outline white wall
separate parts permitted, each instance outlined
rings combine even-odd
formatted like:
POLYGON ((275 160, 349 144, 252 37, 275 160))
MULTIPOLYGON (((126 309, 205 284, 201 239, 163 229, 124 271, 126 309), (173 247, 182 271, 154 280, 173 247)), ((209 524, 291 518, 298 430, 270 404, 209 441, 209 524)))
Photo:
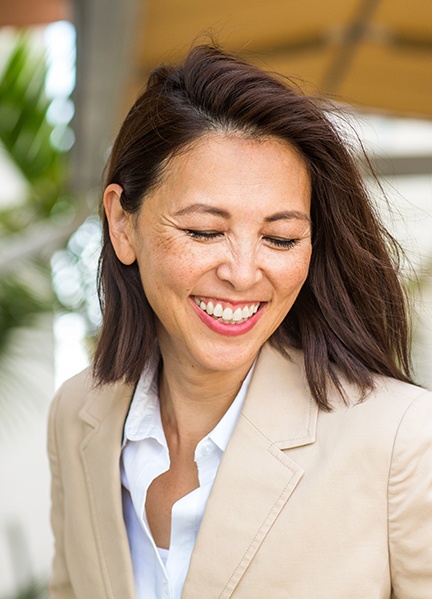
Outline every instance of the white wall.
POLYGON ((10 352, 0 370, 0 593, 0 598, 14 593, 33 578, 45 580, 49 570, 52 553, 52 542, 49 524, 49 472, 46 454, 46 422, 48 406, 54 389, 52 318, 42 319, 37 329, 32 331, 20 331, 16 336, 10 352))

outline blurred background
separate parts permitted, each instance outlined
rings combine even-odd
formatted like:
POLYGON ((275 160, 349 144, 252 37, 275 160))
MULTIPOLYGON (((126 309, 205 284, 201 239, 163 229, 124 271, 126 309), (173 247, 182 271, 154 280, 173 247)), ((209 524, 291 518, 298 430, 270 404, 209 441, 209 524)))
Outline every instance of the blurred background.
POLYGON ((228 50, 233 50, 265 69, 287 74, 309 93, 323 94, 340 103, 346 117, 342 124, 363 162, 356 130, 389 201, 371 180, 371 190, 386 225, 407 251, 404 279, 413 301, 414 360, 417 382, 432 388, 432 5, 429 0, 217 0, 9 0, 0 0, 0 599, 43 597, 52 554, 52 541, 49 526, 49 478, 45 447, 47 408, 56 386, 86 366, 100 318, 94 284, 100 236, 97 207, 101 189, 101 175, 115 132, 152 68, 160 62, 180 59, 195 40, 208 40, 209 33, 228 50))

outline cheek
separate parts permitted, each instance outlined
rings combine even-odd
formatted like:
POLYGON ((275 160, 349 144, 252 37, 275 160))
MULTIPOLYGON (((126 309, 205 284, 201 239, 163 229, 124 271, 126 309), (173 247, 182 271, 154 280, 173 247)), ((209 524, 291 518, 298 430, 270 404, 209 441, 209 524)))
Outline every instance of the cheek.
POLYGON ((183 243, 179 244, 176 240, 164 239, 159 239, 149 247, 143 247, 138 258, 138 262, 144 290, 150 302, 156 294, 172 292, 178 295, 189 295, 197 279, 204 270, 202 255, 192 251, 183 243))
POLYGON ((306 248, 295 255, 291 255, 288 260, 282 258, 278 270, 277 279, 279 288, 285 292, 288 295, 299 290, 306 280, 308 275, 311 255, 311 251, 310 248, 306 248))
POLYGON ((308 276, 311 258, 311 255, 312 251, 310 246, 308 250, 309 251, 307 251, 298 265, 298 275, 302 286, 306 280, 308 276))

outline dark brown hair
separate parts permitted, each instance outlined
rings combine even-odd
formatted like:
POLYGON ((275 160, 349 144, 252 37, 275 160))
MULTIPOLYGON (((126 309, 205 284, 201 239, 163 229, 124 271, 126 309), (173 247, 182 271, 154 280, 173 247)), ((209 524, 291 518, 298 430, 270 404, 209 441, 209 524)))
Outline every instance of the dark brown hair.
MULTIPOLYGON (((321 101, 303 94, 292 85, 212 46, 194 47, 180 66, 161 66, 152 73, 147 86, 126 117, 113 147, 106 175, 106 184, 118 183, 122 188, 121 204, 128 213, 137 213, 148 192, 160 183, 167 160, 204 135, 213 131, 242 134, 257 139, 276 137, 296 147, 308 164, 312 183, 311 211, 313 230, 313 249, 309 275, 293 307, 270 340, 283 353, 292 346, 303 349, 307 379, 313 396, 322 409, 330 409, 327 399, 328 385, 333 384, 342 393, 340 375, 358 386, 363 396, 373 387, 373 374, 387 375, 404 381, 410 381, 409 339, 405 299, 397 274, 397 245, 380 223, 371 204, 353 157, 321 101)), ((111 245, 106 218, 103 214, 103 246, 100 260, 99 285, 103 316, 103 324, 94 359, 94 374, 99 384, 124 380, 132 384, 137 381, 150 355, 156 334, 153 313, 145 297, 136 263, 126 266, 118 260, 111 245)))

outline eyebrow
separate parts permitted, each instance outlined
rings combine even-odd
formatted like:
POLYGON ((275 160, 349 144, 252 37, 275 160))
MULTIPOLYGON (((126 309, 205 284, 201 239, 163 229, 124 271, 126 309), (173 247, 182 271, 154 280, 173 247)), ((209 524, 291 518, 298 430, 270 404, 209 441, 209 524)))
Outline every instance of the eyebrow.
MULTIPOLYGON (((195 212, 211 214, 227 219, 231 216, 229 212, 225 210, 202 203, 194 203, 180 210, 175 213, 175 216, 181 216, 190 214, 195 212)), ((294 210, 292 211, 284 211, 276 213, 265 218, 264 221, 269 223, 281 220, 287 220, 298 219, 310 223, 311 221, 308 215, 299 211, 294 210)))
POLYGON ((173 215, 177 216, 181 216, 190 214, 196 212, 213 214, 228 219, 231 215, 225 210, 211 206, 201 203, 194 203, 178 211, 173 215))
POLYGON ((265 222, 273 222, 281 220, 289 220, 296 219, 303 220, 311 224, 311 220, 308 215, 304 213, 299 211, 294 210, 292 211, 285 211, 276 213, 270 216, 265 218, 265 222))

